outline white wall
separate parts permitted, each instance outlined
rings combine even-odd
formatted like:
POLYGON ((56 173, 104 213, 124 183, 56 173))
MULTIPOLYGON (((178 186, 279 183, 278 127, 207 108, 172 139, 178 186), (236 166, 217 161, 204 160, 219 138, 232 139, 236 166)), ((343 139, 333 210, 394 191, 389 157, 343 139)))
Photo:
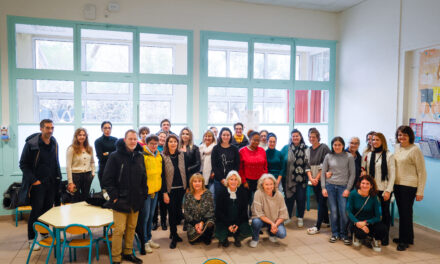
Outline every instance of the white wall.
POLYGON ((400 7, 400 0, 385 1, 379 0, 369 0, 362 3, 341 13, 339 19, 340 40, 337 54, 338 59, 336 93, 335 126, 335 134, 348 138, 352 136, 359 136, 362 140, 368 131, 375 130, 382 132, 388 138, 392 136, 396 127, 396 119, 398 80, 398 70, 400 7))
POLYGON ((6 16, 10 15, 83 21, 82 12, 83 4, 90 3, 97 5, 97 17, 96 22, 118 24, 194 30, 194 116, 195 135, 197 134, 198 120, 199 54, 199 30, 206 30, 258 34, 293 37, 333 40, 337 40, 337 14, 317 11, 310 11, 290 8, 240 3, 218 0, 141 0, 119 1, 121 10, 117 13, 110 13, 109 18, 104 16, 105 7, 109 0, 40 0, 36 1, 16 0, 12 1, 0 0, 2 8, 0 8, 0 37, 2 80, 2 116, 4 123, 9 121, 7 46, 6 16))

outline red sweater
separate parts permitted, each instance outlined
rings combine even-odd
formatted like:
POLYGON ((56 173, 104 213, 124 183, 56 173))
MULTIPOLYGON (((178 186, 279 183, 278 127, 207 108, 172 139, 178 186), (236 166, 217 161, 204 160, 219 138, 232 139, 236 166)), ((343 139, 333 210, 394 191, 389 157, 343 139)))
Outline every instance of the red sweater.
POLYGON ((240 156, 240 167, 239 172, 243 185, 246 181, 246 179, 257 180, 265 173, 268 173, 267 164, 266 152, 263 148, 259 147, 255 151, 251 151, 247 146, 242 148, 239 152, 240 156))

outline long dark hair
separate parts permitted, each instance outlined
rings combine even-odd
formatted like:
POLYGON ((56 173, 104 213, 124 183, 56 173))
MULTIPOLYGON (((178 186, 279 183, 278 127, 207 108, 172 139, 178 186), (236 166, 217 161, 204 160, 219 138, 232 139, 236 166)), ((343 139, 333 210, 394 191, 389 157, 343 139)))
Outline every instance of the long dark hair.
POLYGON ((85 133, 85 137, 86 137, 84 142, 83 145, 85 149, 88 154, 92 154, 92 147, 89 145, 88 134, 85 128, 78 128, 77 130, 76 128, 71 146, 73 149, 75 154, 79 155, 80 153, 81 155, 81 146, 77 138, 80 133, 83 132, 85 133))
POLYGON ((229 142, 227 143, 231 144, 233 135, 230 129, 226 127, 224 127, 220 130, 217 142, 220 144, 224 142, 222 141, 221 136, 224 131, 225 131, 229 132, 231 137, 230 138, 229 142))
MULTIPOLYGON (((169 149, 168 144, 171 138, 174 138, 176 141, 178 145, 178 143, 179 141, 176 135, 172 134, 171 134, 167 136, 164 147, 163 152, 164 155, 169 155, 167 156, 171 155, 169 151, 169 149)), ((177 155, 179 153, 178 148, 178 147, 177 145, 176 151, 177 155)))
POLYGON ((334 151, 333 144, 337 141, 339 141, 343 146, 343 152, 345 148, 345 142, 343 138, 339 136, 336 137, 334 137, 331 142, 331 149, 332 153, 336 153, 334 151))
POLYGON ((293 144, 292 137, 292 136, 294 133, 298 133, 300 136, 301 137, 300 144, 302 143, 305 144, 305 142, 301 132, 297 129, 293 129, 291 132, 290 143, 293 144))

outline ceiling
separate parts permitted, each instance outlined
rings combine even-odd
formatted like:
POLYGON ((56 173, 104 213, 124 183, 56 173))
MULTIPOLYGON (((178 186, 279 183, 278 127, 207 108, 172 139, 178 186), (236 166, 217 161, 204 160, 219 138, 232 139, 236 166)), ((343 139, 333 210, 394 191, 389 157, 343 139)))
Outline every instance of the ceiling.
POLYGON ((260 4, 282 6, 291 7, 303 9, 307 9, 324 11, 333 12, 340 12, 356 5, 360 3, 365 0, 227 0, 230 1, 243 2, 256 4, 260 4))

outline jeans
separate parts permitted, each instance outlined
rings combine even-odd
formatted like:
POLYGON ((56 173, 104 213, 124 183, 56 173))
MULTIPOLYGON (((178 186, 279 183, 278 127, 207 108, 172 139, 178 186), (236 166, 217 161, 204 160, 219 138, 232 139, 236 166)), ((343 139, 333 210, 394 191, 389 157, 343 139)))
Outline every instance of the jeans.
POLYGON ((326 188, 328 195, 328 200, 330 208, 331 227, 332 235, 338 237, 344 238, 343 239, 347 237, 347 230, 348 218, 346 212, 346 208, 347 198, 341 196, 346 189, 346 185, 337 185, 326 183, 326 188))
POLYGON ((321 183, 319 180, 317 186, 313 186, 313 190, 318 204, 318 214, 316 226, 318 230, 320 230, 322 222, 327 223, 329 223, 329 218, 327 202, 327 197, 322 196, 322 190, 321 183))
POLYGON ((213 197, 214 201, 214 204, 216 204, 216 197, 222 190, 226 188, 220 181, 214 180, 213 184, 214 186, 214 193, 213 197))
POLYGON ((268 227, 268 231, 270 236, 275 236, 281 239, 285 238, 286 236, 286 230, 283 223, 281 223, 278 227, 277 233, 275 234, 271 233, 270 230, 270 225, 264 222, 259 218, 256 218, 252 219, 252 240, 257 241, 259 241, 259 233, 262 227, 268 227))
POLYGON ((303 184, 298 184, 296 187, 296 192, 289 198, 286 197, 285 199, 287 210, 288 208, 289 218, 292 218, 293 208, 296 201, 297 209, 297 217, 299 218, 303 218, 304 216, 306 201, 306 192, 307 184, 304 189, 301 185, 303 184))
POLYGON ((144 241, 147 242, 152 239, 152 235, 151 233, 152 229, 152 225, 155 209, 157 204, 158 198, 159 193, 157 191, 156 193, 148 195, 148 196, 144 203, 143 213, 145 214, 141 215, 144 217, 143 228, 144 241), (152 198, 152 195, 154 195, 154 198, 152 198))

